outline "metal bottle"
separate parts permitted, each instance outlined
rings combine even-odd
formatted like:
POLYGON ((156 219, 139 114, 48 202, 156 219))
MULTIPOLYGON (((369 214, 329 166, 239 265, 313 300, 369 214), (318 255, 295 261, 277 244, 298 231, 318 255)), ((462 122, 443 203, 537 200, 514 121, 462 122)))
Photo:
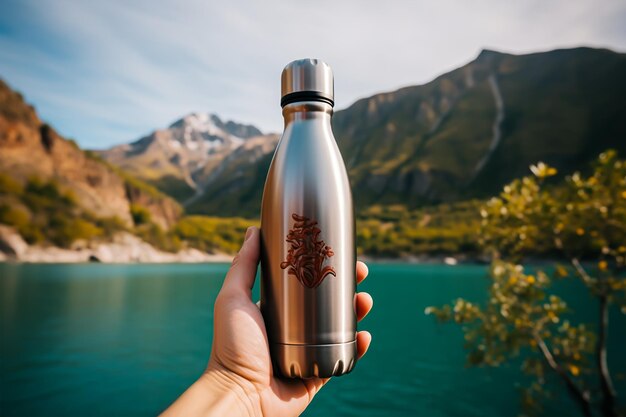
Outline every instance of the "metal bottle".
POLYGON ((328 64, 316 59, 304 59, 289 63, 282 72, 282 85, 281 103, 284 120, 284 132, 275 151, 264 188, 261 219, 262 254, 261 259, 261 309, 266 325, 274 372, 280 375, 293 378, 327 377, 349 373, 356 363, 356 317, 354 304, 356 281, 355 223, 351 191, 346 170, 331 129, 334 100, 334 84, 332 71, 328 64))

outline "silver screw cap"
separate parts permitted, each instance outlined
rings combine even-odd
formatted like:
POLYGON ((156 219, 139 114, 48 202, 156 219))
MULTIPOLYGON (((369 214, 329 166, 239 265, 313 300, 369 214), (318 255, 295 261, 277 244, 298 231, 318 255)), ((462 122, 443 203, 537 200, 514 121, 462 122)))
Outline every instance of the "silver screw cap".
POLYGON ((320 60, 307 58, 294 61, 288 64, 282 72, 281 79, 281 107, 293 102, 308 101, 322 101, 334 106, 334 81, 331 67, 326 63, 320 60))

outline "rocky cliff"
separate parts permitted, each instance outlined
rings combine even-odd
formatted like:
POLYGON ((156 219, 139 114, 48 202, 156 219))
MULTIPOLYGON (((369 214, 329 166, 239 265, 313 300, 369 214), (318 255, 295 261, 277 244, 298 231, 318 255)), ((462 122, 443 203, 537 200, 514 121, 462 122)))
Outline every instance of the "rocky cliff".
POLYGON ((29 178, 37 177, 43 180, 54 179, 65 189, 71 192, 81 207, 99 217, 116 217, 128 225, 132 225, 131 205, 141 205, 149 211, 154 222, 165 228, 171 226, 181 213, 181 209, 175 201, 149 186, 126 175, 121 171, 108 165, 96 157, 81 150, 73 141, 65 139, 50 126, 39 119, 33 107, 26 104, 21 95, 11 90, 7 84, 0 80, 0 173, 8 175, 22 183, 29 178))

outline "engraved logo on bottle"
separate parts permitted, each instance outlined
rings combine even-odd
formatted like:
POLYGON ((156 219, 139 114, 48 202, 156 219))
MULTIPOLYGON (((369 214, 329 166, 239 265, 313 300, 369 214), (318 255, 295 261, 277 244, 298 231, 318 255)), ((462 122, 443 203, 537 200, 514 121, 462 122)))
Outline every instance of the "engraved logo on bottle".
POLYGON ((293 212, 292 217, 294 224, 287 235, 286 240, 290 245, 286 260, 279 265, 283 269, 288 269, 288 274, 293 275, 299 280, 301 284, 309 288, 314 288, 318 287, 327 275, 337 276, 333 267, 329 265, 323 266, 326 260, 334 255, 332 248, 319 238, 321 231, 318 226, 318 222, 314 221, 307 217, 298 215, 293 212))

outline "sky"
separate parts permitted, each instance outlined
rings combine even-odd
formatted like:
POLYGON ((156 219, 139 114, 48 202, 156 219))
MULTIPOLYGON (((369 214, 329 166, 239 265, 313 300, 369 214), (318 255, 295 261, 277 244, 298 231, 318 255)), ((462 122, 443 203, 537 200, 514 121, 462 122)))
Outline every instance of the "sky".
POLYGON ((265 131, 280 132, 282 128, 280 101, 280 73, 287 62, 309 56, 327 61, 334 70, 336 109, 343 109, 358 99, 405 86, 424 83, 475 58, 483 47, 511 53, 525 53, 585 45, 626 52, 626 2, 622 0, 584 1, 580 0, 526 1, 477 0, 385 1, 356 0, 282 1, 196 0, 177 1, 0 0, 0 77, 35 106, 41 118, 85 148, 99 149, 132 141, 158 128, 162 129, 189 112, 211 112, 227 119, 254 125, 265 131))

